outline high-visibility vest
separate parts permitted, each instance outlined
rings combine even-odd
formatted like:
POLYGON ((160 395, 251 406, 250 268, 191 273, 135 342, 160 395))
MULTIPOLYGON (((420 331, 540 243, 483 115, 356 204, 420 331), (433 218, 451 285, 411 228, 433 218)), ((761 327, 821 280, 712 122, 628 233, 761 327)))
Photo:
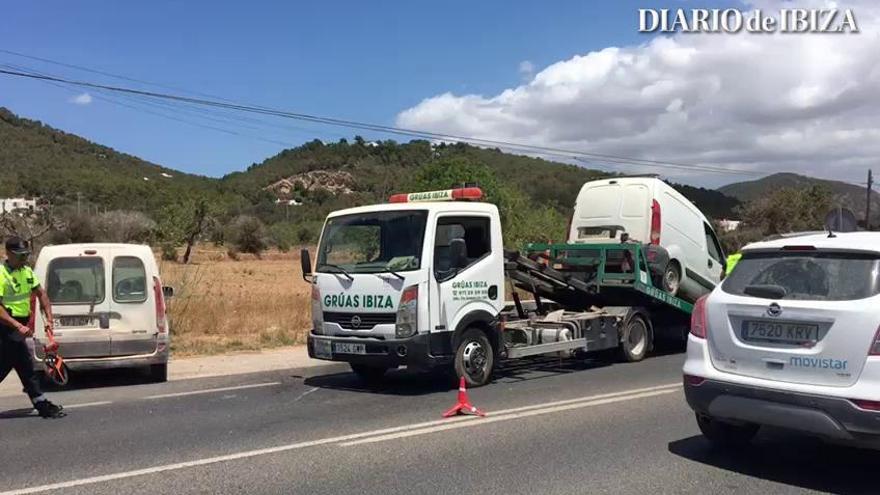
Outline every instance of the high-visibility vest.
POLYGON ((739 253, 728 255, 726 263, 726 271, 725 275, 729 275, 733 270, 734 267, 741 258, 743 254, 739 253))
POLYGON ((23 318, 30 316, 31 310, 31 292, 40 285, 38 280, 31 268, 27 266, 12 270, 5 263, 0 266, 0 303, 12 317, 23 318))

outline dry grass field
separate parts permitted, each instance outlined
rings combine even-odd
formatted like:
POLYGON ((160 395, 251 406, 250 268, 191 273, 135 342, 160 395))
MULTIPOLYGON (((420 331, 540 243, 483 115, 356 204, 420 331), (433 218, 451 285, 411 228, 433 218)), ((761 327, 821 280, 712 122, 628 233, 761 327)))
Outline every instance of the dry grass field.
POLYGON ((231 351, 254 350, 303 343, 311 324, 309 287, 302 279, 298 249, 292 249, 289 253, 267 252, 259 259, 249 255, 240 255, 239 261, 229 260, 223 247, 199 246, 189 265, 162 261, 160 268, 164 284, 174 287, 175 295, 168 304, 172 333, 172 348, 175 355, 212 354, 231 351))

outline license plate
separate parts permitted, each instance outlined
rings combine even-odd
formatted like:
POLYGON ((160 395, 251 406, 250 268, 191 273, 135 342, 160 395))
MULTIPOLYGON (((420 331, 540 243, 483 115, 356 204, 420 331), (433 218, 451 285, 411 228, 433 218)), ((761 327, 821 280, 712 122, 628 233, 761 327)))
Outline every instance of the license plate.
POLYGON ((55 318, 54 321, 55 326, 60 328, 65 327, 88 327, 97 326, 97 320, 88 316, 61 316, 55 318))
POLYGON ((333 352, 339 354, 366 354, 366 348, 365 344, 349 343, 335 343, 333 347, 333 352))
POLYGON ((315 356, 317 358, 324 358, 328 359, 332 358, 332 349, 331 342, 327 340, 319 339, 314 339, 313 343, 315 356))
POLYGON ((818 325, 780 322, 756 321, 746 321, 743 325, 741 336, 743 340, 748 341, 792 344, 815 343, 818 339, 818 325))

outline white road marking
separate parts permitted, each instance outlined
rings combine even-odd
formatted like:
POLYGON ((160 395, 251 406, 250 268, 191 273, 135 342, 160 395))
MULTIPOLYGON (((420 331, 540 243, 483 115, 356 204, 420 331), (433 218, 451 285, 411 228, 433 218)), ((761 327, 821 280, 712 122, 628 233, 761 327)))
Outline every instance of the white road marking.
POLYGON ((313 388, 303 393, 302 393, 297 397, 293 400, 293 402, 297 402, 299 401, 308 395, 315 392, 319 390, 319 388, 313 388))
MULTIPOLYGON (((472 416, 461 416, 346 435, 296 443, 159 466, 43 485, 3 491, 0 495, 23 495, 48 491, 66 489, 123 479, 226 462, 329 444, 338 444, 342 446, 356 445, 353 441, 368 438, 377 438, 381 440, 401 437, 393 435, 414 431, 420 434, 432 431, 443 431, 433 427, 448 429, 475 425, 572 409, 660 395, 674 392, 680 389, 681 383, 674 383, 651 387, 583 397, 543 404, 520 407, 497 411, 486 418, 476 418, 472 416)), ((248 387, 277 385, 278 382, 263 384, 256 384, 248 387)), ((197 393, 208 393, 208 391, 197 391, 197 393)), ((165 394, 174 396, 178 394, 165 394)))
POLYGON ((431 427, 366 438, 359 440, 342 443, 339 445, 346 447, 410 437, 461 428, 474 427, 501 421, 506 421, 582 408, 598 406, 674 393, 680 391, 677 389, 668 389, 655 391, 582 402, 578 402, 554 407, 549 407, 498 416, 493 416, 478 420, 463 423, 439 425, 431 427))
POLYGON ((187 396, 229 391, 274 386, 281 385, 281 382, 268 382, 245 385, 207 389, 174 393, 163 394, 144 397, 144 399, 149 400, 167 398, 187 396))
POLYGON ((112 401, 100 401, 96 402, 84 403, 77 404, 65 405, 63 406, 65 410, 72 409, 90 407, 94 406, 98 406, 112 404, 112 401))

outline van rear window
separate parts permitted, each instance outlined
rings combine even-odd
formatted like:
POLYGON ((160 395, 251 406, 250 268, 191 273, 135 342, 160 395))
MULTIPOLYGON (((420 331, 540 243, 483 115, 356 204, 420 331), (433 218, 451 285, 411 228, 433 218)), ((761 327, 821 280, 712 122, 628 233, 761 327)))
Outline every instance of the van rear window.
POLYGON ((840 301, 864 299, 880 294, 880 255, 825 251, 798 251, 794 252, 773 252, 745 253, 732 272, 722 283, 722 290, 729 294, 747 296, 757 287, 773 286, 771 291, 785 295, 777 299, 797 300, 840 301))
POLYGON ((112 276, 113 284, 113 299, 117 302, 144 302, 147 298, 147 289, 145 268, 143 263, 138 257, 116 257, 113 262, 113 272, 112 276))
POLYGON ((96 257, 74 257, 69 258, 56 258, 49 263, 46 280, 47 294, 52 304, 97 304, 103 302, 105 297, 105 272, 103 259, 96 257))

